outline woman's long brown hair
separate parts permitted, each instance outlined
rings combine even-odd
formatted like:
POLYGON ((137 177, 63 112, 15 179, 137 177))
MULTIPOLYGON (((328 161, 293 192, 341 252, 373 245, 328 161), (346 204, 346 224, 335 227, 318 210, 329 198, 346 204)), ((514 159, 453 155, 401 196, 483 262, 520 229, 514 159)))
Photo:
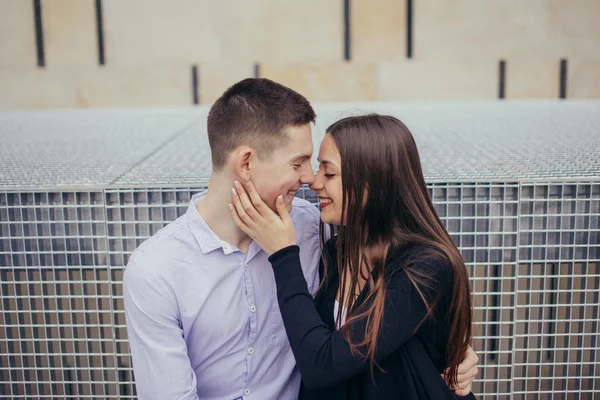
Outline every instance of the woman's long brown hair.
MULTIPOLYGON (((344 223, 338 227, 337 256, 340 288, 349 288, 341 296, 337 319, 341 318, 343 308, 348 309, 347 320, 342 331, 352 350, 360 354, 359 348, 367 348, 365 357, 369 358, 372 374, 376 365, 374 357, 383 317, 386 286, 384 270, 391 251, 422 243, 433 251, 428 256, 445 258, 452 266, 452 288, 451 299, 445 321, 449 324, 446 346, 446 360, 449 382, 456 385, 458 366, 463 359, 471 339, 471 301, 468 274, 462 257, 435 211, 424 178, 416 143, 408 128, 399 120, 391 116, 373 114, 345 118, 331 125, 326 131, 334 141, 341 155, 341 172, 343 192, 343 209, 346 215, 344 223), (366 318, 366 333, 363 342, 351 343, 349 322, 366 318), (361 282, 369 281, 370 289, 364 301, 356 310, 351 310, 357 294, 361 289, 361 282)), ((427 314, 416 329, 432 315, 436 300, 425 297, 424 290, 433 286, 433 276, 413 268, 414 263, 399 263, 400 266, 418 291, 427 308, 427 314)), ((326 251, 322 252, 327 266, 326 251)))

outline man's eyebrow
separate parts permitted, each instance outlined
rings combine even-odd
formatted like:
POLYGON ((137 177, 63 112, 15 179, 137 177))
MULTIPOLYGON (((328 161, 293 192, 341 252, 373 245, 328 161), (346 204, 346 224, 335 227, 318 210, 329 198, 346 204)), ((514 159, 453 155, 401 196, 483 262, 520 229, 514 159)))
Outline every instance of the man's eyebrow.
POLYGON ((294 157, 291 161, 292 162, 297 162, 304 161, 310 159, 311 159, 311 155, 305 154, 294 157))
POLYGON ((329 160, 323 160, 321 161, 318 157, 317 159, 321 164, 328 165, 335 167, 337 167, 337 165, 333 162, 329 160))

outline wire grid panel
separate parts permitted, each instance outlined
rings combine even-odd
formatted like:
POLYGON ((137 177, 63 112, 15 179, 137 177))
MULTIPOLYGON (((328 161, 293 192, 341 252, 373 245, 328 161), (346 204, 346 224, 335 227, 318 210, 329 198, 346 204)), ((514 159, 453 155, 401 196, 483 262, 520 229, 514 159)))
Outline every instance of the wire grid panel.
POLYGON ((598 335, 600 280, 600 184, 576 183, 547 185, 539 184, 523 184, 521 188, 520 205, 518 276, 516 295, 518 299, 515 323, 515 371, 513 392, 516 398, 578 398, 592 398, 600 392, 600 375, 598 335))
POLYGON ((114 364, 113 322, 107 260, 106 223, 103 191, 86 192, 0 193, 0 228, 2 235, 0 253, 0 287, 2 302, 0 343, 0 396, 7 398, 56 398, 73 396, 96 397, 110 396, 116 379, 114 364))
MULTIPOLYGON (((22 110, 1 110, 0 116, 0 188, 7 190, 26 187, 33 191, 45 190, 59 186, 100 188, 109 186, 134 169, 151 155, 162 150, 181 135, 205 121, 207 109, 176 107, 164 108, 106 109, 74 109, 22 110)), ((152 177, 148 177, 147 182, 152 182, 152 177)))
POLYGON ((472 390, 483 398, 507 397, 511 392, 513 333, 513 327, 515 300, 515 279, 517 244, 518 206, 518 184, 466 184, 434 184, 430 186, 434 205, 453 240, 460 249, 470 274, 472 291, 473 311, 473 345, 480 357, 481 366, 479 376, 472 390))
MULTIPOLYGON (((480 357, 480 374, 473 387, 479 398, 590 398, 599 392, 598 343, 599 241, 600 185, 591 183, 569 184, 468 183, 436 184, 428 185, 436 210, 463 254, 471 277, 474 311, 474 347, 480 357)), ((3 327, 0 331, 0 397, 17 398, 95 398, 135 398, 136 394, 124 319, 122 292, 122 275, 128 256, 142 241, 186 211, 191 195, 202 188, 123 189, 83 192, 0 193, 0 262, 3 327)), ((316 195, 303 187, 297 194, 316 204, 316 195)))

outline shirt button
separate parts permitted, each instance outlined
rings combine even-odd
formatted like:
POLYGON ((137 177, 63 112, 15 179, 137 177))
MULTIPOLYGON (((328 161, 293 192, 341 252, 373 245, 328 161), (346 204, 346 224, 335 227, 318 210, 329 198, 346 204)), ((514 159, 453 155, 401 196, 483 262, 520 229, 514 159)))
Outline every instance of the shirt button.
POLYGON ((248 389, 247 388, 244 392, 245 395, 249 395, 250 394, 250 390, 248 389))
POLYGON ((250 311, 254 313, 255 311, 256 313, 256 308, 253 304, 250 308, 250 311))
POLYGON ((248 353, 252 355, 254 353, 254 349, 253 348, 249 348, 248 351, 248 353))

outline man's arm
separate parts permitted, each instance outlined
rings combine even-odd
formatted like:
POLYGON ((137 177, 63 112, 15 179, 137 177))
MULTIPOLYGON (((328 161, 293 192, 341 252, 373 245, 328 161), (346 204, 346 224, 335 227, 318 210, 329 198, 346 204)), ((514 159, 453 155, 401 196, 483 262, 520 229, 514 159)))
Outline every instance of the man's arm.
MULTIPOLYGON (((479 359, 477 355, 474 351, 471 346, 469 346, 463 360, 459 365, 458 370, 458 386, 452 388, 457 396, 467 396, 472 390, 472 383, 478 373, 477 362, 478 364, 479 359)), ((443 375, 447 383, 449 383, 445 375, 443 375)))
POLYGON ((140 399, 180 399, 191 400, 198 399, 196 388, 196 377, 187 354, 187 347, 183 337, 183 331, 180 325, 177 307, 160 285, 137 264, 130 261, 125 271, 123 282, 124 299, 127 329, 134 370, 137 392, 140 399))

